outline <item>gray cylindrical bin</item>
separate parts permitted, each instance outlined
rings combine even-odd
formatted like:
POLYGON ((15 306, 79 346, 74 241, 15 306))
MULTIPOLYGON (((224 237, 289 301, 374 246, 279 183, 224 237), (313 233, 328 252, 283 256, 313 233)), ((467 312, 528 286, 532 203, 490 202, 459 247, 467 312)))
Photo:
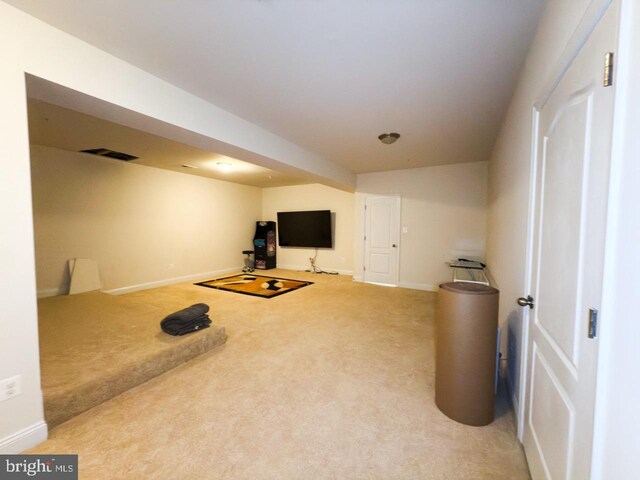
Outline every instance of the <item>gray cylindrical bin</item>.
POLYGON ((441 411, 452 419, 464 424, 477 426, 486 425, 494 420, 494 391, 495 381, 499 290, 481 284, 462 282, 451 282, 440 285, 438 296, 436 348, 436 404, 441 411))

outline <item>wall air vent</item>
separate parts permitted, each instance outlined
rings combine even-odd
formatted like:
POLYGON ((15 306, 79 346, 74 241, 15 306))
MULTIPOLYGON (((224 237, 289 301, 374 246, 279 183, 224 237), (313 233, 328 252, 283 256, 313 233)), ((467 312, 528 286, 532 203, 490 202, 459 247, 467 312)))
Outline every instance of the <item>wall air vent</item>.
POLYGON ((103 148, 93 149, 82 150, 79 152, 85 153, 112 158, 125 161, 129 161, 137 159, 138 157, 124 153, 115 151, 109 149, 103 148))

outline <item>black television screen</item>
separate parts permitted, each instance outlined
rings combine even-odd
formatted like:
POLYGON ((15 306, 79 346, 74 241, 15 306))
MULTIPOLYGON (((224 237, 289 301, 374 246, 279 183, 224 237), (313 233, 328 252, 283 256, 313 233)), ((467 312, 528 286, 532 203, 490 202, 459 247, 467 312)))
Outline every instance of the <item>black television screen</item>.
POLYGON ((277 212, 277 222, 279 246, 284 247, 303 247, 332 248, 331 212, 327 210, 312 211, 277 212))

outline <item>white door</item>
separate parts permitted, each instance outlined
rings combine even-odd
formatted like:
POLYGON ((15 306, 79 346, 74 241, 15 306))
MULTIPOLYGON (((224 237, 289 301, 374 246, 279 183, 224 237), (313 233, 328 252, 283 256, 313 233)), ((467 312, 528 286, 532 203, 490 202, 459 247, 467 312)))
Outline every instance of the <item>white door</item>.
POLYGON ((396 286, 398 282, 400 200, 398 196, 367 196, 365 200, 365 237, 364 282, 396 286))
MULTIPOLYGON (((531 285, 534 307, 530 310, 527 355, 527 390, 525 402, 524 446, 533 479, 590 479, 598 339, 589 337, 590 308, 600 313, 609 164, 610 156, 614 87, 603 87, 604 54, 614 51, 617 32, 617 4, 609 8, 537 114, 535 193, 531 285)), ((608 321, 601 315, 600 322, 608 321)))

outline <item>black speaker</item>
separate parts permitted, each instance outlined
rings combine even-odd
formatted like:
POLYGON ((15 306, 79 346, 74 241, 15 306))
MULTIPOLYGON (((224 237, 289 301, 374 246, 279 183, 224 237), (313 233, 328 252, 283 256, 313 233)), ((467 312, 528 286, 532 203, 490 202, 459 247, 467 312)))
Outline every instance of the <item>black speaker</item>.
POLYGON ((270 221, 258 221, 256 224, 256 232, 253 241, 254 247, 255 269, 269 269, 276 268, 276 222, 270 221))

